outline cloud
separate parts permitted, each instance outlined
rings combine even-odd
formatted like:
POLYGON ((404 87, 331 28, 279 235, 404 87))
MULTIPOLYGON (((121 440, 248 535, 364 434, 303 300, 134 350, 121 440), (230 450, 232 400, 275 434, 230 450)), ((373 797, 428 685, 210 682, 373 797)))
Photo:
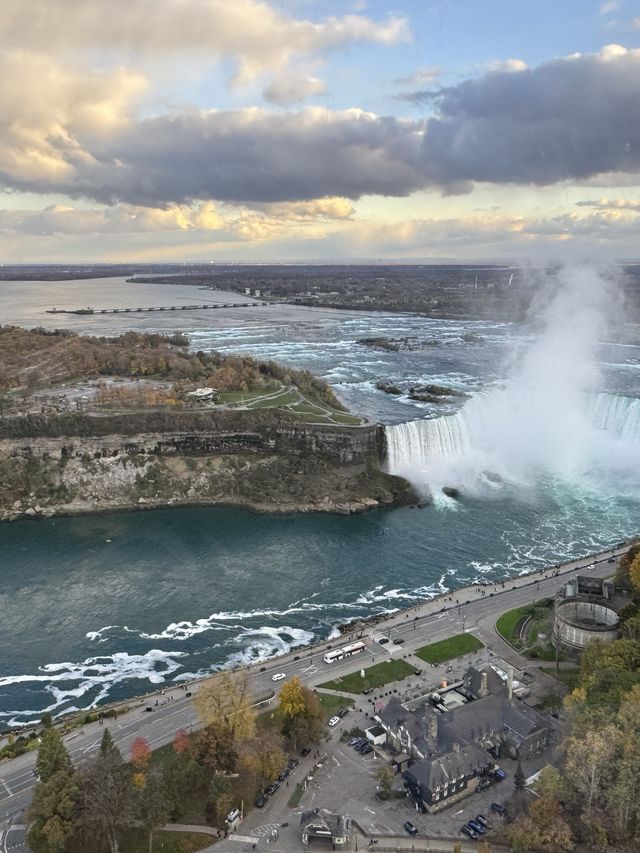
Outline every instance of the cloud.
POLYGON ((330 197, 311 201, 265 204, 252 208, 217 205, 210 201, 186 205, 173 205, 165 209, 122 204, 92 208, 80 208, 62 204, 50 205, 40 210, 22 209, 0 209, 0 233, 32 236, 129 234, 138 235, 160 232, 218 232, 227 239, 257 239, 289 233, 299 228, 350 219, 356 211, 346 198, 330 197))
POLYGON ((639 17, 632 19, 630 22, 630 28, 633 29, 640 29, 640 17, 639 17))
POLYGON ((263 90, 263 98, 269 102, 284 106, 300 102, 311 96, 316 96, 326 92, 326 84, 318 78, 310 76, 300 76, 296 74, 276 78, 263 90))
POLYGON ((406 86, 417 86, 427 82, 431 82, 439 77, 442 73, 441 69, 435 66, 424 66, 417 69, 411 74, 405 77, 398 78, 393 82, 397 85, 406 86))
POLYGON ((444 187, 453 182, 484 182, 547 185, 569 180, 587 179, 604 172, 615 173, 638 171, 640 163, 640 52, 610 44, 598 54, 584 55, 577 54, 516 73, 495 72, 438 90, 431 98, 439 114, 427 121, 423 145, 425 172, 428 183, 444 187))
POLYGON ((381 23, 357 14, 328 17, 318 22, 286 16, 263 0, 130 0, 114 5, 113 0, 92 0, 80 3, 74 0, 3 0, 0 18, 0 45, 9 48, 19 45, 25 50, 62 55, 70 51, 82 53, 96 49, 104 56, 123 54, 130 60, 142 56, 165 56, 170 53, 180 53, 191 58, 195 53, 206 58, 230 58, 236 62, 235 82, 246 83, 265 71, 282 70, 293 57, 324 52, 355 42, 368 42, 391 45, 410 38, 405 17, 391 15, 381 23))
POLYGON ((582 206, 604 211, 609 210, 621 210, 640 211, 640 199, 634 200, 621 198, 615 199, 602 198, 595 200, 583 200, 576 202, 576 206, 582 206))
POLYGON ((486 69, 490 72, 517 73, 526 70, 528 66, 524 61, 519 59, 510 58, 505 60, 493 60, 486 64, 486 69))
POLYGON ((599 14, 604 16, 605 15, 611 14, 617 11, 619 7, 619 2, 616 0, 608 0, 608 2, 603 2, 599 9, 599 14))
POLYGON ((640 51, 610 45, 597 54, 576 55, 517 72, 495 71, 428 93, 433 113, 428 119, 411 121, 354 110, 334 111, 318 107, 278 113, 255 108, 223 111, 186 109, 139 118, 135 110, 147 82, 139 75, 118 69, 88 73, 79 68, 58 68, 52 58, 10 53, 0 59, 0 75, 13 83, 0 89, 0 180, 7 189, 55 193, 105 203, 163 208, 209 200, 238 204, 299 202, 336 196, 355 200, 365 195, 404 196, 430 187, 449 194, 469 192, 476 182, 546 186, 568 181, 596 185, 604 174, 610 183, 630 181, 640 170, 640 51))

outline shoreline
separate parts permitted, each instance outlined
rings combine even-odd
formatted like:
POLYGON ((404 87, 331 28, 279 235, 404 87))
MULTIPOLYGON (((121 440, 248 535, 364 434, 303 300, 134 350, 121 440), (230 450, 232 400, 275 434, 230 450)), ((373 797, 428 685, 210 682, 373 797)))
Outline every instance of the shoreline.
MULTIPOLYGON (((489 598, 521 587, 532 586, 541 580, 557 577, 607 561, 614 555, 617 559, 640 541, 640 536, 631 536, 605 549, 574 558, 570 560, 493 582, 489 581, 451 589, 389 613, 378 614, 344 623, 338 627, 339 635, 332 638, 328 637, 308 645, 293 646, 289 651, 235 667, 223 667, 194 679, 165 682, 161 687, 145 693, 134 694, 126 699, 93 705, 80 711, 64 713, 54 719, 54 724, 62 726, 90 714, 94 714, 99 718, 109 711, 123 712, 134 706, 159 698, 169 690, 180 690, 189 691, 197 688, 222 671, 245 671, 251 674, 278 661, 298 661, 302 656, 309 657, 340 645, 349 632, 354 633, 354 625, 361 622, 364 626, 361 636, 367 636, 366 629, 383 624, 385 629, 404 622, 413 613, 416 621, 432 614, 461 608, 473 601, 479 590, 494 587, 489 598)), ((0 748, 8 743, 8 738, 16 734, 25 735, 38 729, 42 724, 38 721, 0 731, 0 748)), ((79 721, 78 728, 85 724, 79 721)))

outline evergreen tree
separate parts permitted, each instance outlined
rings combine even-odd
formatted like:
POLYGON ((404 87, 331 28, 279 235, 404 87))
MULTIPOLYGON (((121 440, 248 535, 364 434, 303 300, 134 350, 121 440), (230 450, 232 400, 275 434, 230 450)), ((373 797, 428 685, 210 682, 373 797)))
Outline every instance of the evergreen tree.
POLYGON ((47 728, 42 736, 36 767, 40 780, 35 787, 32 803, 28 812, 28 818, 31 824, 28 836, 29 845, 36 852, 57 853, 66 849, 68 841, 77 832, 79 812, 79 790, 77 776, 68 753, 57 730, 53 728, 47 728))
POLYGON ((518 762, 514 777, 514 787, 516 792, 524 790, 525 785, 525 778, 523 770, 520 762, 518 762))
POLYGON ((121 833, 135 824, 137 816, 135 789, 132 783, 131 767, 125 763, 119 749, 114 743, 109 731, 105 729, 98 755, 83 768, 81 778, 82 785, 81 816, 82 827, 88 838, 95 839, 96 836, 107 842, 111 853, 118 853, 121 833))

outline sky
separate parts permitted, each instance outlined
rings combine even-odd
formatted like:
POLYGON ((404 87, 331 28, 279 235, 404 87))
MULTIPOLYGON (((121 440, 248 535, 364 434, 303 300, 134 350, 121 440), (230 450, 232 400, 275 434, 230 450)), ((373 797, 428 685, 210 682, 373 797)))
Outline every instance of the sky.
POLYGON ((0 7, 0 263, 395 260, 400 261, 533 260, 588 256, 616 260, 640 258, 640 0, 259 0, 2 0, 0 7))

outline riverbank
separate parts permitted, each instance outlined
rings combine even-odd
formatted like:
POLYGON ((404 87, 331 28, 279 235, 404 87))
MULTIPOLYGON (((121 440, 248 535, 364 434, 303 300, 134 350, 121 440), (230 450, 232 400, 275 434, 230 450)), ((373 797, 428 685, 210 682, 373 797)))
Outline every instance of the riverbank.
MULTIPOLYGON (((361 628, 357 633, 371 640, 373 635, 396 630, 418 630, 425 619, 452 611, 460 614, 466 606, 479 601, 488 601, 527 587, 534 588, 534 597, 539 598, 536 586, 570 574, 575 571, 605 564, 613 556, 618 559, 637 539, 631 538, 608 548, 573 560, 539 569, 494 583, 477 584, 461 587, 432 596, 406 608, 400 608, 391 613, 359 620, 361 628)), ((62 715, 55 720, 63 726, 75 717, 81 727, 83 717, 90 713, 105 714, 109 711, 119 714, 131 708, 133 714, 145 705, 160 708, 176 698, 184 699, 186 695, 196 691, 220 670, 206 676, 174 685, 165 683, 161 688, 116 702, 98 705, 71 715, 62 715)), ((328 650, 341 646, 349 636, 356 633, 356 624, 344 623, 339 637, 327 638, 308 645, 295 646, 288 653, 254 661, 241 669, 253 676, 265 678, 268 670, 299 666, 306 660, 310 664, 328 650)), ((12 731, 26 736, 39 725, 28 725, 23 727, 15 727, 12 731)), ((0 736, 0 746, 8 742, 9 729, 0 736)), ((327 672, 321 678, 329 677, 327 672)), ((616 568, 612 564, 611 573, 616 568)))

